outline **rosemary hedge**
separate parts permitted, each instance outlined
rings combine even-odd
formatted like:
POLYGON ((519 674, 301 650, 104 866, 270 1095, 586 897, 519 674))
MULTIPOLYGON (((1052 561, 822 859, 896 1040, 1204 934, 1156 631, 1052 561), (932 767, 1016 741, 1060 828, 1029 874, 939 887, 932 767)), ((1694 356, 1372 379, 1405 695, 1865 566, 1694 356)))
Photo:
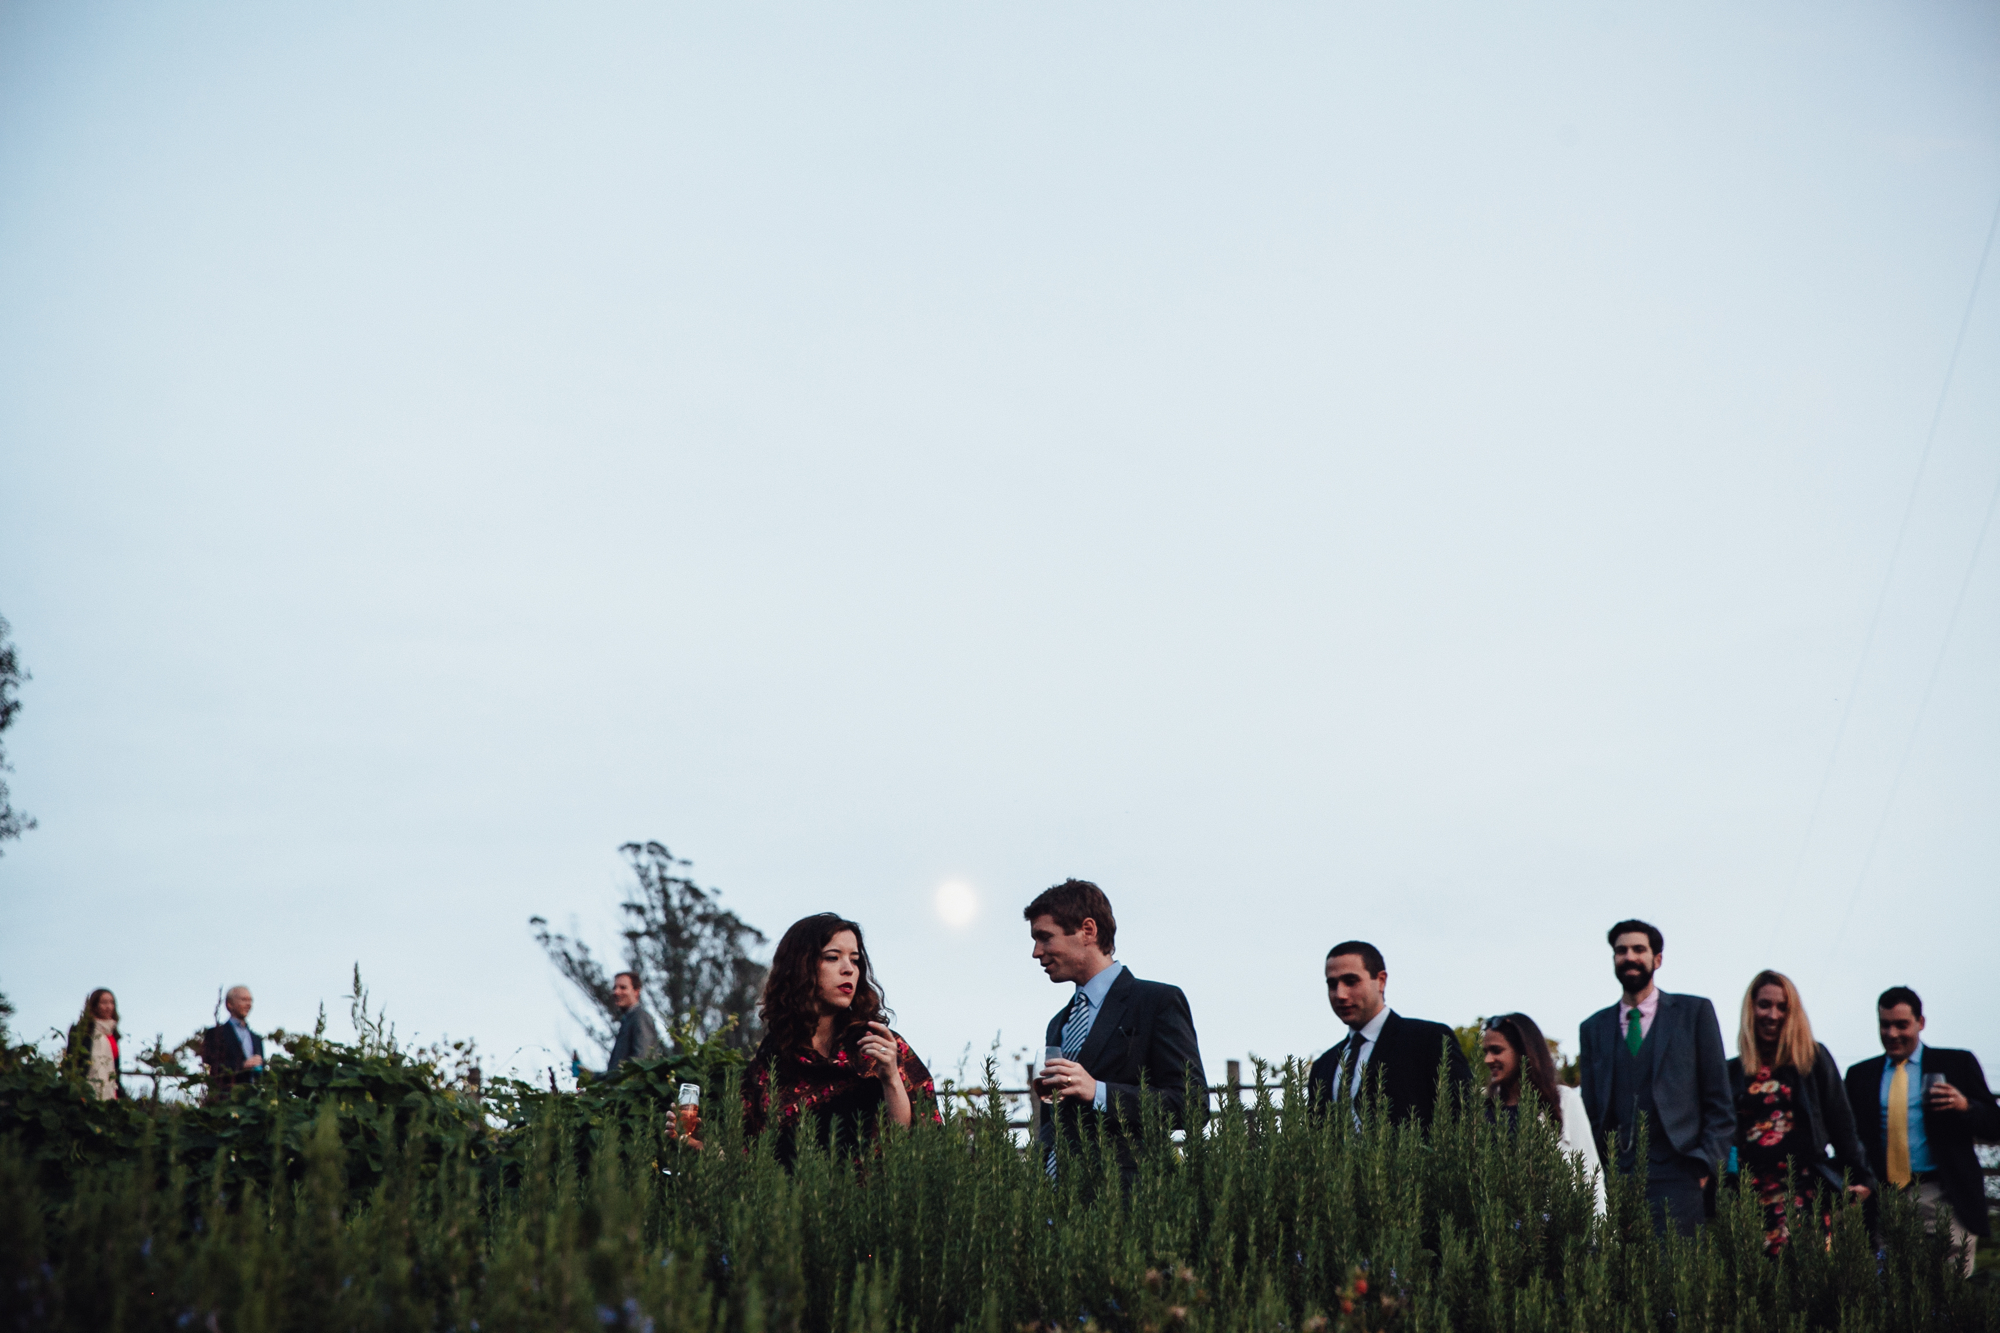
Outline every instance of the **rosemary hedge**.
POLYGON ((1427 1136, 1365 1116, 1307 1121, 1293 1065, 1176 1139, 1154 1124, 1137 1177, 1124 1182, 1103 1144, 1064 1154, 1055 1183, 1009 1129, 1001 1100, 906 1131, 891 1128, 859 1164, 807 1150, 791 1174, 739 1133, 731 1056, 709 1048, 641 1067, 580 1094, 540 1093, 517 1083, 477 1100, 441 1086, 426 1065, 319 1042, 217 1107, 91 1102, 50 1072, 17 1064, 0 1073, 0 1322, 18 1330, 437 1330, 530 1333, 547 1330, 749 1333, 753 1330, 1401 1330, 2000 1330, 2000 1301, 1985 1282, 1967 1282, 1901 1198, 1884 1201, 1877 1247, 1857 1206, 1842 1207, 1822 1245, 1804 1218, 1782 1257, 1767 1260, 1755 1201, 1725 1190, 1720 1215, 1694 1242, 1655 1239, 1634 1181, 1614 1180, 1609 1217, 1594 1216, 1591 1191, 1542 1127, 1511 1135, 1474 1110, 1447 1109, 1427 1136), (686 1076, 708 1084, 707 1151, 681 1149, 671 1138, 671 1086, 686 1076))

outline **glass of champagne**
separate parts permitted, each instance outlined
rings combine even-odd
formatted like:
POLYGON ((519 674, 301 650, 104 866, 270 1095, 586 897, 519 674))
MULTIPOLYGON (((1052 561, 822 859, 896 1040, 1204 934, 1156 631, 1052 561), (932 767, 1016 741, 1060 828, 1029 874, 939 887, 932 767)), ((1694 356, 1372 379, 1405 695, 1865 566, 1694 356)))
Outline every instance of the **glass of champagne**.
POLYGON ((692 1138, 698 1132, 701 1091, 699 1084, 691 1082, 683 1082, 679 1085, 676 1112, 679 1132, 683 1138, 692 1138))

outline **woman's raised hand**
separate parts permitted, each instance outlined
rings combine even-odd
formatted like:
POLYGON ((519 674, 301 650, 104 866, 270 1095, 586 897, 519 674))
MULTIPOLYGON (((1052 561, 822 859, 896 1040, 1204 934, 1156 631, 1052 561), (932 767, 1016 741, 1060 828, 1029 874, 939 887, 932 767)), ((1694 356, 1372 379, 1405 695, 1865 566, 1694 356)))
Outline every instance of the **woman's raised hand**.
POLYGON ((900 1074, 896 1039, 884 1024, 872 1021, 867 1024, 869 1031, 859 1039, 858 1048, 867 1065, 870 1076, 885 1080, 897 1079, 900 1074))

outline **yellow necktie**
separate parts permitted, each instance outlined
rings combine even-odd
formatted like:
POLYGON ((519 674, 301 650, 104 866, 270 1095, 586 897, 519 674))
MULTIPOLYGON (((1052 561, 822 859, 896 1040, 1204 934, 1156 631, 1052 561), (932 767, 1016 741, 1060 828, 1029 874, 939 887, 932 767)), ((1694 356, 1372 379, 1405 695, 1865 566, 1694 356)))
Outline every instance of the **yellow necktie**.
POLYGON ((1908 1070, 1906 1061, 1899 1061, 1894 1065, 1888 1094, 1886 1156, 1886 1174, 1892 1185, 1906 1188, 1912 1180, 1909 1147, 1908 1118, 1908 1070))

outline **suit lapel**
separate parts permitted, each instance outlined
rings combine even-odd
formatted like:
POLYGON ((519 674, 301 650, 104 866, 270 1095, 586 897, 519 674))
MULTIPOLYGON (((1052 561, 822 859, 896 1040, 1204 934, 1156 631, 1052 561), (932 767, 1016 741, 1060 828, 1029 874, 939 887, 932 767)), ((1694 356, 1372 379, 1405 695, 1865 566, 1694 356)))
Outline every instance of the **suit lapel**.
POLYGON ((1679 1026, 1675 1019, 1678 1013, 1679 996, 1660 991, 1659 1003, 1649 1037, 1651 1047, 1649 1061, 1651 1074, 1655 1087, 1659 1087, 1660 1070, 1667 1048, 1679 1026))
POLYGON ((1130 969, 1126 968, 1121 972, 1108 991, 1099 1012, 1094 1017, 1091 1030, 1078 1057, 1078 1062, 1087 1070, 1092 1070, 1129 1009, 1135 983, 1130 969))
POLYGON ((1372 1052, 1368 1053, 1367 1070, 1375 1072, 1376 1078, 1386 1080, 1389 1076, 1389 1053, 1393 1050, 1402 1019, 1391 1009, 1376 1037, 1372 1052))

